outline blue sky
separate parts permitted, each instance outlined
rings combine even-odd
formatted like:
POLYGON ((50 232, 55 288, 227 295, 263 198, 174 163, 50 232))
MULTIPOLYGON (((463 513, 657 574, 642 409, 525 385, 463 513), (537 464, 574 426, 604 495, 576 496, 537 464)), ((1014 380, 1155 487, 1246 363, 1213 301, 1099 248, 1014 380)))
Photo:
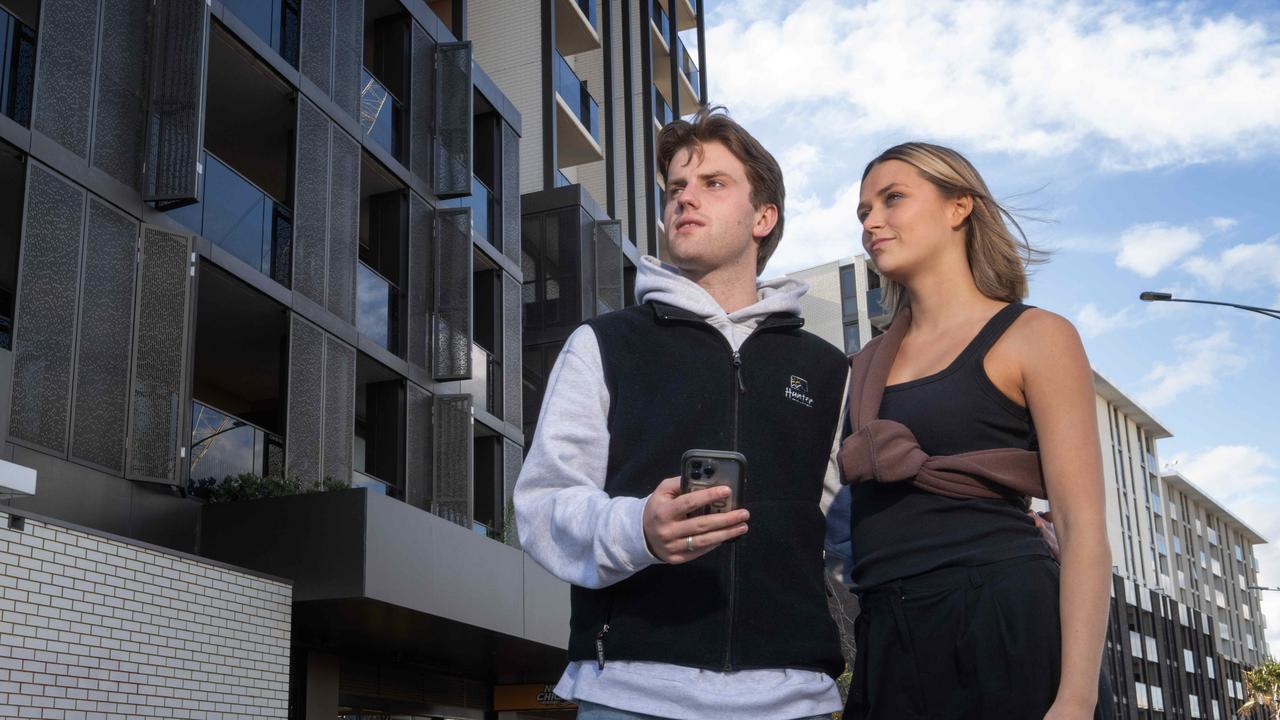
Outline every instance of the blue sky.
MULTIPOLYGON (((1166 290, 1182 296, 1280 308, 1280 8, 1272 2, 1202 3, 991 0, 896 2, 892 0, 708 0, 707 67, 711 96, 760 137, 784 165, 788 188, 787 233, 766 275, 796 270, 859 252, 855 207, 860 169, 876 152, 898 142, 917 138, 949 145, 966 154, 984 174, 994 194, 1042 219, 1024 225, 1032 242, 1056 252, 1051 262, 1034 273, 1030 302, 1065 315, 1078 325, 1094 366, 1153 413, 1175 436, 1159 443, 1159 454, 1276 544, 1259 550, 1265 584, 1280 585, 1280 345, 1280 322, 1235 309, 1138 302, 1141 290, 1166 290)), ((1265 593, 1271 651, 1280 654, 1280 593, 1265 593)))

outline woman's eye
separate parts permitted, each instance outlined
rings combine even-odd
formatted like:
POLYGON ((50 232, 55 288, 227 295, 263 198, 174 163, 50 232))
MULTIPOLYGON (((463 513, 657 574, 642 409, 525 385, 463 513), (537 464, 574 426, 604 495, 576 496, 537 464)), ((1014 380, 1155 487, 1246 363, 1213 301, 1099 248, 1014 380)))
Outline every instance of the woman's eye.
POLYGON ((892 202, 903 197, 901 193, 895 192, 891 192, 886 195, 886 202, 892 202))

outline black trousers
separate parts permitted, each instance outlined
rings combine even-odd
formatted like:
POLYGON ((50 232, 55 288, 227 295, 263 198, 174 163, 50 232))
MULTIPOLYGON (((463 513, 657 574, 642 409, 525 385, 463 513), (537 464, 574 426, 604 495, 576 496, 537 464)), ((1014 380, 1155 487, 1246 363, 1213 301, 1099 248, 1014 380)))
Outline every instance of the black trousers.
MULTIPOLYGON (((1059 565, 1043 556, 1026 556, 982 566, 942 569, 882 586, 860 594, 861 612, 855 625, 856 658, 845 716, 846 720, 1041 720, 1056 696, 1060 673, 1059 565)), ((1112 701, 1110 685, 1100 677, 1099 704, 1094 718, 1110 718, 1112 701)))

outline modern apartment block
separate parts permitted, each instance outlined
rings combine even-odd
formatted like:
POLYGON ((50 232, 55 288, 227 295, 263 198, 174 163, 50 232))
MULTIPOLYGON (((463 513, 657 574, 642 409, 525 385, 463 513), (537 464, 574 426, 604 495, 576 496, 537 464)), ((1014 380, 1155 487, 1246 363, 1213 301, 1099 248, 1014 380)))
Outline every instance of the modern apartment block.
MULTIPOLYGON (((1254 546, 1267 540, 1178 472, 1161 472, 1156 443, 1173 433, 1100 373, 1093 372, 1106 493, 1107 526, 1113 564, 1113 597, 1104 663, 1113 682, 1118 718, 1209 718, 1220 720, 1234 716, 1244 703, 1244 671, 1269 657, 1257 588, 1261 584, 1254 546)), ((853 353, 883 329, 889 314, 880 304, 879 282, 860 255, 789 274, 812 288, 802 303, 807 329, 853 353)))
MULTIPOLYGON (((51 688, 26 705, 0 690, 0 716, 13 707, 62 708, 61 682, 106 659, 123 663, 174 632, 193 663, 226 645, 243 651, 217 661, 240 669, 246 692, 196 709, 232 717, 492 716, 496 686, 553 681, 562 669, 569 591, 510 545, 508 500, 523 452, 522 321, 528 269, 521 252, 521 138, 530 120, 473 59, 466 0, 0 0, 0 459, 39 474, 34 495, 3 500, 5 601, 0 605, 0 682, 51 688), (63 584, 107 607, 126 602, 119 657, 66 650, 49 621, 93 627, 83 598, 59 594, 63 584), (270 684, 256 669, 247 629, 231 625, 224 608, 239 604, 260 608, 284 649, 270 684), (220 610, 209 623, 228 634, 195 629, 194 597, 220 610), (248 710, 254 688, 277 692, 270 705, 248 710), (88 555, 89 568, 59 558, 55 545, 88 555), (80 618, 46 617, 37 596, 80 618), (175 596, 165 588, 181 579, 191 583, 175 596), (235 501, 236 492, 271 496, 235 501)), ((123 710, 95 689, 75 710, 162 717, 194 716, 123 710)), ((189 699, 190 685, 163 682, 158 695, 189 699)))
POLYGON ((527 438, 531 437, 549 372, 566 338, 584 319, 633 303, 635 267, 642 254, 663 255, 662 182, 656 167, 656 135, 664 124, 697 111, 706 98, 702 0, 467 0, 468 26, 476 57, 521 114, 523 125, 520 159, 523 224, 525 421, 527 438), (698 60, 687 46, 697 38, 698 60))

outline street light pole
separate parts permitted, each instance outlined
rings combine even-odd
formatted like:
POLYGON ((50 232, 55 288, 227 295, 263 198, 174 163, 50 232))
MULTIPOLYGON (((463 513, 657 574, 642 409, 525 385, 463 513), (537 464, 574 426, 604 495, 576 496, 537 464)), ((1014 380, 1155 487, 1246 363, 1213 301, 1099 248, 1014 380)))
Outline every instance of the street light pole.
POLYGON ((1223 306, 1236 308, 1261 314, 1274 319, 1280 320, 1280 310, 1244 305, 1235 303, 1174 298, 1171 293, 1148 291, 1140 293, 1139 300, 1146 302, 1177 302, 1223 306))
POLYGON ((1272 591, 1280 591, 1280 587, 1276 587, 1258 586, 1250 585, 1246 588, 1251 590, 1272 591))

